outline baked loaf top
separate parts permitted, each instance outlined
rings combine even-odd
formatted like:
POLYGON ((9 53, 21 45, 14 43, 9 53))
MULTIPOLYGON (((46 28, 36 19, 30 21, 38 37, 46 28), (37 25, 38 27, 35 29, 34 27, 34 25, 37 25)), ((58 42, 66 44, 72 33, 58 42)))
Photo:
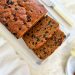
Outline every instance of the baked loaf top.
POLYGON ((22 37, 32 26, 35 26, 33 25, 37 22, 46 14, 47 10, 42 6, 36 3, 36 0, 2 0, 0 2, 0 22, 2 22, 9 30, 10 32, 11 30, 11 34, 12 33, 18 38, 22 37), (23 3, 25 3, 25 6, 22 6, 20 3, 20 1, 23 3), (26 1, 28 2, 25 2, 26 1))
POLYGON ((34 27, 30 29, 30 31, 25 34, 23 38, 28 46, 29 47, 32 49, 37 49, 43 45, 47 40, 47 39, 51 37, 54 32, 55 31, 57 31, 55 30, 59 28, 59 24, 54 20, 48 16, 44 16, 34 27))
POLYGON ((55 31, 53 35, 44 45, 39 48, 35 50, 33 50, 36 55, 41 59, 45 59, 46 58, 54 52, 62 43, 66 36, 65 35, 62 31, 58 29, 58 30, 55 31))

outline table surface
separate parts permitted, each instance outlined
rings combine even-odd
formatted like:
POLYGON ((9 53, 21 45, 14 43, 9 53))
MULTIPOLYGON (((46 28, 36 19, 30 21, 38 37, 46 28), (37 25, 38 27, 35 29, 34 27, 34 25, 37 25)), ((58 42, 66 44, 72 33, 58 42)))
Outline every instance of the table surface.
MULTIPOLYGON (((45 65, 40 68, 40 69, 35 69, 36 67, 33 68, 32 66, 29 65, 29 68, 31 73, 31 75, 65 75, 66 74, 66 64, 67 64, 67 61, 69 58, 70 57, 70 49, 68 44, 62 50, 60 50, 54 53, 54 55, 47 62, 46 64, 44 64, 45 65)), ((61 4, 62 3, 62 4, 69 12, 72 15, 72 17, 74 17, 75 18, 75 0, 59 0, 61 4)), ((8 50, 6 51, 6 49, 5 50, 4 52, 0 50, 3 53, 6 52, 8 55, 7 57, 9 57, 9 58, 12 57, 12 60, 10 59, 10 61, 9 62, 12 61, 14 59, 15 60, 15 58, 14 57, 17 57, 18 58, 17 56, 14 56, 14 54, 17 55, 16 52, 14 52, 14 50, 9 50, 6 46, 5 48, 7 48, 8 50), (14 57, 12 57, 13 55, 14 57), (9 55, 8 52, 9 52, 9 55), (13 53, 11 54, 11 53, 13 53)), ((6 62, 7 64, 6 65, 10 63, 7 63, 7 60, 4 60, 6 57, 4 56, 4 59, 0 60, 2 62, 3 60, 6 62)), ((12 75, 17 75, 17 74, 19 75, 17 72, 16 74, 12 74, 12 75)), ((1 70, 0 70, 0 73, 1 73, 1 70)), ((2 49, 4 49, 4 47, 2 49)), ((2 43, 1 43, 2 46, 2 43)), ((4 75, 4 74, 1 74, 4 75)), ((22 75, 22 74, 19 74, 22 75)), ((20 59, 19 60, 20 61, 20 59)), ((11 65, 11 63, 10 64, 11 65)), ((0 68, 1 69, 1 67, 0 68)), ((23 71, 24 72, 24 70, 23 71)), ((8 44, 7 44, 8 45, 8 44)), ((0 55, 1 56, 1 55, 0 55)), ((1 65, 0 65, 1 66, 1 65)), ((22 71, 22 70, 21 70, 22 71)), ((24 75, 24 74, 23 75, 24 75)))

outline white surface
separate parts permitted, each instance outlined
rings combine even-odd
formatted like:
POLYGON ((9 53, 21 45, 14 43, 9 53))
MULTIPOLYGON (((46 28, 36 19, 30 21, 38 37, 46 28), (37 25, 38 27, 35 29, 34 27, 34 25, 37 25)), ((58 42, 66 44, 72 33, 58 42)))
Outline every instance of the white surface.
POLYGON ((58 0, 61 1, 59 2, 63 4, 62 5, 68 10, 68 14, 69 12, 74 19, 75 19, 75 0, 58 0))
POLYGON ((9 41, 8 43, 6 39, 5 41, 5 37, 4 39, 1 35, 0 38, 0 75, 31 75, 29 73, 29 69, 27 64, 20 59, 14 50, 15 50, 9 43, 9 41))

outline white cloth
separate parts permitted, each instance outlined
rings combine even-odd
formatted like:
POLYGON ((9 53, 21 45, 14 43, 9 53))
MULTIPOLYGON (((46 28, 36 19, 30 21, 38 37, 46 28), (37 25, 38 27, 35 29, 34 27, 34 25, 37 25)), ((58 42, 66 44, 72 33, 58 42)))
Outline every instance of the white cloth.
POLYGON ((75 0, 59 0, 62 4, 68 11, 75 19, 75 0))
POLYGON ((10 43, 6 41, 8 40, 5 40, 1 35, 0 37, 0 75, 31 75, 29 73, 29 69, 27 64, 21 60, 17 54, 16 55, 15 49, 9 44, 10 43))

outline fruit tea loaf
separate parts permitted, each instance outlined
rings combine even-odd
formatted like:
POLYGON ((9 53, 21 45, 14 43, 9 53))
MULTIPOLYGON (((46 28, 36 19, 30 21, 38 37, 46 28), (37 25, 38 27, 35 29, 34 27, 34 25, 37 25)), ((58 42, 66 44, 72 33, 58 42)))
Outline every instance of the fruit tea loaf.
POLYGON ((55 31, 57 31, 55 30, 59 28, 59 24, 54 20, 48 16, 44 16, 34 27, 30 29, 30 31, 26 33, 23 37, 24 40, 29 48, 33 49, 37 49, 44 44, 47 40, 47 39, 51 37, 54 32, 55 31))
POLYGON ((65 35, 62 31, 58 29, 58 30, 54 32, 53 36, 42 46, 39 48, 35 50, 33 50, 36 55, 41 59, 45 59, 46 58, 54 52, 62 43, 66 36, 65 35))
MULTIPOLYGON (((0 0, 0 22, 1 22, 8 28, 11 33, 12 33, 18 38, 22 37, 34 24, 35 26, 35 23, 39 21, 46 13, 47 11, 44 7, 39 4, 36 3, 36 0, 33 2, 33 0, 27 0, 28 2, 24 5, 26 6, 22 6, 19 4, 19 0, 0 0)), ((20 0, 23 1, 25 0, 20 0)))

